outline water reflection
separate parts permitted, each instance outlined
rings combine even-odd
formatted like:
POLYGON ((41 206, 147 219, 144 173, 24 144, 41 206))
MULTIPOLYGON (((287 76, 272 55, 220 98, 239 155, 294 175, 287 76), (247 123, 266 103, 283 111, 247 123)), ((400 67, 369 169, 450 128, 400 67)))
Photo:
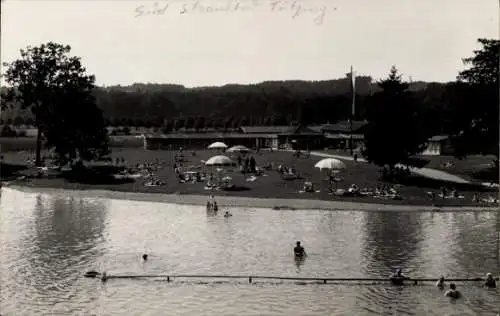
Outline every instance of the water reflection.
POLYGON ((362 246, 363 256, 367 263, 366 272, 376 277, 380 277, 382 270, 384 276, 388 276, 394 269, 399 267, 403 269, 403 273, 407 273, 409 269, 418 271, 418 267, 411 266, 411 262, 417 255, 423 237, 421 233, 421 222, 422 212, 366 212, 365 217, 364 233, 365 239, 362 246))
MULTIPOLYGON (((174 280, 168 283, 150 280, 113 280, 105 284, 96 280, 81 277, 83 271, 105 269, 112 274, 128 273, 137 274, 217 274, 319 277, 385 277, 395 265, 413 269, 410 276, 438 276, 440 272, 455 269, 454 276, 474 275, 478 269, 476 257, 487 237, 493 234, 495 220, 490 213, 481 213, 477 221, 472 213, 455 214, 445 213, 282 211, 255 209, 231 209, 232 218, 206 216, 204 207, 111 200, 105 202, 75 199, 69 197, 26 194, 11 190, 4 193, 0 202, 0 251, 3 257, 0 261, 1 313, 37 315, 196 315, 200 310, 219 315, 293 315, 299 313, 303 315, 487 315, 500 306, 498 291, 486 291, 478 285, 459 285, 465 300, 452 306, 432 285, 397 287, 386 285, 334 284, 301 286, 294 282, 270 283, 216 283, 204 284, 174 280), (306 262, 294 262, 293 249, 296 240, 302 241, 308 255, 306 262), (140 258, 145 249, 150 255, 146 263, 140 258)), ((491 269, 491 261, 486 261, 480 268, 491 269)))
POLYGON ((301 267, 305 264, 306 258, 304 257, 295 257, 294 259, 297 270, 297 272, 300 272, 301 271, 301 267))
POLYGON ((473 275, 484 274, 488 272, 495 272, 498 266, 498 256, 496 243, 498 238, 496 230, 497 213, 484 213, 480 214, 460 213, 453 213, 451 216, 451 225, 457 231, 456 241, 457 245, 456 250, 452 255, 460 266, 456 270, 462 270, 471 271, 473 275))
MULTIPOLYGON (((396 268, 402 268, 404 273, 410 274, 421 268, 413 263, 413 259, 419 256, 421 242, 423 238, 421 221, 422 213, 412 212, 368 212, 364 214, 365 222, 363 226, 365 232, 361 250, 365 265, 364 269, 366 273, 376 278, 386 278, 396 268)), ((383 315, 419 315, 416 309, 419 300, 411 297, 415 293, 410 293, 406 287, 390 286, 386 285, 370 289, 364 287, 361 291, 362 295, 358 297, 357 303, 371 313, 383 315), (398 300, 405 300, 408 304, 403 308, 392 303, 398 300), (367 303, 366 297, 371 298, 372 302, 367 303)))
POLYGON ((73 198, 49 197, 37 195, 33 214, 34 222, 33 246, 28 249, 26 254, 31 270, 26 272, 34 288, 38 290, 40 295, 52 295, 46 291, 63 291, 82 276, 74 271, 83 271, 89 266, 94 265, 93 258, 100 255, 99 245, 103 242, 106 216, 106 204, 101 201, 93 201, 73 198), (47 285, 47 280, 51 280, 51 284, 47 285))

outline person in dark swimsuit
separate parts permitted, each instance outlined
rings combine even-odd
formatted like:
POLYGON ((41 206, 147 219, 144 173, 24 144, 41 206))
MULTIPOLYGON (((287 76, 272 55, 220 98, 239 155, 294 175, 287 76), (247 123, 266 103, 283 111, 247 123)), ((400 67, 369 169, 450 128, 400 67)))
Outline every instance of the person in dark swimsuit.
POLYGON ((302 258, 306 257, 306 253, 304 247, 301 246, 301 242, 297 240, 296 245, 294 248, 294 254, 296 258, 302 258))
POLYGON ((496 288, 496 282, 491 273, 487 273, 486 278, 485 285, 484 283, 485 287, 490 288, 496 288))
POLYGON ((457 299, 461 297, 461 293, 457 290, 456 291, 456 287, 454 283, 452 283, 450 284, 450 288, 447 292, 446 290, 445 296, 453 299, 457 299))
POLYGON ((436 286, 439 290, 444 290, 445 284, 445 280, 444 276, 441 276, 439 280, 437 281, 436 286))
POLYGON ((403 275, 401 269, 399 269, 389 277, 390 280, 393 285, 404 285, 404 280, 409 280, 409 278, 403 275))

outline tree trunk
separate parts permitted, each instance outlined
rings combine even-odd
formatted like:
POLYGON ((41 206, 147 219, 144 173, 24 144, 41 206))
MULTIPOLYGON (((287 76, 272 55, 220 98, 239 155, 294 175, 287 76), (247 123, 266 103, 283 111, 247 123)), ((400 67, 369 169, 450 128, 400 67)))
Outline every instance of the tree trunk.
POLYGON ((41 160, 41 156, 42 138, 42 132, 40 128, 38 126, 36 145, 36 158, 35 165, 38 167, 40 167, 42 162, 41 160))

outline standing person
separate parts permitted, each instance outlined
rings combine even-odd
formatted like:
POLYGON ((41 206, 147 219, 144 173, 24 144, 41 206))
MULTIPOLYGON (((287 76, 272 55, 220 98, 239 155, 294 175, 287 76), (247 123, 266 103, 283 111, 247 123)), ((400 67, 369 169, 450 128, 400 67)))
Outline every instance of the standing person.
POLYGON ((294 248, 294 254, 296 258, 303 258, 307 256, 307 255, 303 246, 302 246, 300 241, 298 241, 297 240, 296 245, 294 248))
POLYGON ((329 182, 330 186, 333 185, 333 184, 335 180, 335 178, 333 170, 332 169, 329 173, 329 182))
POLYGON ((251 156, 250 159, 249 164, 250 162, 250 166, 251 172, 255 173, 256 171, 256 162, 253 156, 251 156))
POLYGON ((244 167, 245 173, 248 172, 249 164, 250 162, 249 157, 246 157, 245 161, 244 162, 244 167))

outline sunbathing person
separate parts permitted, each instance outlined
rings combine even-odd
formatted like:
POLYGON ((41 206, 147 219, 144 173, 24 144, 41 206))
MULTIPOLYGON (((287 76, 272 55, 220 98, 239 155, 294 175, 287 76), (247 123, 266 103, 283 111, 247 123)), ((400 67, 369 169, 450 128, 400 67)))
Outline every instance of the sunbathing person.
POLYGON ((349 193, 353 194, 357 194, 359 192, 359 188, 356 184, 352 184, 348 190, 349 193))
POLYGON ((310 193, 314 192, 314 187, 312 182, 310 181, 306 181, 304 184, 303 190, 310 193))

